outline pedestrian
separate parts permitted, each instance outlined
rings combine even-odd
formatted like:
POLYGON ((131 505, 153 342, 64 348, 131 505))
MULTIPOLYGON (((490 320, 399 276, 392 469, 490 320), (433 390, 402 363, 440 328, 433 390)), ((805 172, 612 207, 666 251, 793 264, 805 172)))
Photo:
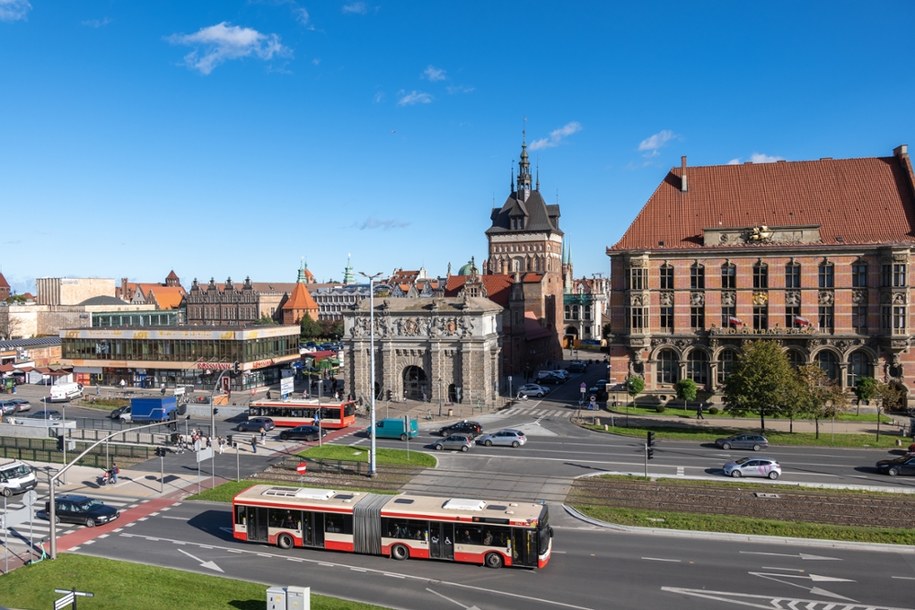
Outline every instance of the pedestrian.
POLYGON ((206 446, 207 448, 211 448, 212 446, 212 438, 211 436, 207 436, 206 439, 206 446))
POLYGON ((261 426, 260 431, 261 440, 263 443, 266 439, 266 431, 265 427, 261 426))
POLYGON ((110 470, 110 484, 115 484, 118 482, 119 468, 116 463, 117 462, 112 462, 110 470))
POLYGON ((705 419, 703 413, 703 407, 702 403, 699 403, 697 407, 696 414, 696 418, 699 419, 703 420, 705 419))
POLYGON ((251 443, 252 452, 256 454, 257 452, 257 437, 252 435, 251 439, 250 443, 251 443))
POLYGON ((218 449, 221 456, 224 452, 226 441, 223 437, 219 437, 218 440, 218 449))

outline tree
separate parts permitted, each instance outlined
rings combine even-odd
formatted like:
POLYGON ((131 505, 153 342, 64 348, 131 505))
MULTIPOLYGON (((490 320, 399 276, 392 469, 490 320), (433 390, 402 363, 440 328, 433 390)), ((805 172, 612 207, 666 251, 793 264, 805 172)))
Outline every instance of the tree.
POLYGON ((846 405, 847 400, 839 384, 828 378, 820 366, 813 364, 808 364, 800 367, 797 374, 799 382, 795 390, 795 399, 793 403, 797 405, 799 411, 813 418, 815 422, 815 437, 819 439, 819 423, 821 419, 827 419, 836 415, 846 405))
POLYGON ((633 376, 628 379, 627 384, 627 390, 628 394, 632 397, 633 403, 635 398, 635 397, 643 391, 645 386, 644 378, 637 376, 633 376))
POLYGON ((881 401, 884 412, 901 411, 905 410, 907 390, 900 382, 894 380, 886 383, 877 383, 876 395, 881 401))
POLYGON ((857 380, 853 390, 858 402, 858 407, 857 412, 860 413, 860 404, 862 401, 867 402, 877 397, 878 383, 873 377, 862 377, 857 380))
POLYGON ((328 338, 339 340, 343 335, 343 320, 332 320, 326 319, 324 320, 318 320, 322 330, 322 336, 328 338))
POLYGON ((684 378, 677 381, 675 388, 677 397, 683 401, 685 411, 688 407, 688 402, 691 401, 696 400, 698 392, 698 386, 695 381, 689 378, 684 378))
POLYGON ((320 324, 311 319, 310 315, 306 313, 301 320, 300 325, 301 330, 300 335, 302 339, 313 339, 321 336, 322 330, 320 324))
POLYGON ((795 373, 785 353, 776 341, 752 341, 745 344, 736 357, 732 371, 725 377, 724 394, 725 411, 736 416, 742 416, 748 413, 758 414, 760 418, 761 430, 765 432, 765 418, 779 415, 788 403, 795 373))

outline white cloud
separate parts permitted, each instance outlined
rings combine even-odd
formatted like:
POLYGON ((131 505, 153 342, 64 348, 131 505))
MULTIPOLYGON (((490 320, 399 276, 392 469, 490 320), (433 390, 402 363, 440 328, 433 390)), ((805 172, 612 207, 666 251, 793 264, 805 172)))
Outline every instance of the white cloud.
POLYGON ((294 7, 292 10, 294 18, 302 25, 311 30, 315 29, 311 22, 310 15, 307 9, 300 7, 294 7))
POLYGON ((474 92, 475 88, 471 86, 461 85, 447 86, 445 91, 449 94, 468 94, 474 92))
POLYGON ((654 157, 660 154, 659 150, 672 140, 678 137, 672 130, 666 130, 666 129, 652 135, 640 142, 638 149, 646 157, 654 157))
POLYGON ((364 15, 368 13, 368 8, 365 2, 359 1, 351 2, 343 5, 342 10, 343 14, 357 14, 364 15))
POLYGON ((572 121, 562 127, 552 131, 547 138, 543 138, 533 141, 529 146, 530 150, 534 151, 557 146, 566 138, 582 130, 582 125, 576 121, 572 121))
MULTIPOLYGON (((753 152, 747 162, 756 163, 772 163, 785 160, 784 157, 753 152)), ((735 165, 743 163, 740 158, 733 158, 726 163, 729 165, 735 165)))
POLYGON ((410 226, 411 222, 388 219, 378 219, 370 217, 361 222, 353 223, 352 227, 361 230, 374 230, 378 229, 383 230, 388 230, 410 226))
POLYGON ((111 23, 111 18, 106 17, 99 19, 94 19, 84 20, 80 23, 84 26, 97 29, 107 26, 111 23))
POLYGON ((187 66, 208 75, 220 64, 228 60, 237 59, 253 56, 266 61, 270 60, 276 56, 283 57, 291 55, 291 51, 280 43, 280 37, 275 34, 263 34, 254 29, 235 26, 223 22, 204 28, 193 34, 173 34, 166 39, 173 44, 197 47, 183 58, 187 66))
POLYGON ((380 90, 375 92, 373 96, 373 102, 377 104, 378 103, 382 103, 386 98, 385 92, 380 90))
POLYGON ((433 98, 431 94, 415 90, 408 93, 401 92, 400 97, 397 103, 398 106, 407 106, 419 104, 428 104, 432 102, 433 98))
POLYGON ((0 22, 9 22, 25 20, 32 7, 28 0, 0 0, 0 22))
POLYGON ((446 80, 446 73, 444 69, 438 68, 430 65, 423 71, 423 77, 432 82, 441 81, 446 80))

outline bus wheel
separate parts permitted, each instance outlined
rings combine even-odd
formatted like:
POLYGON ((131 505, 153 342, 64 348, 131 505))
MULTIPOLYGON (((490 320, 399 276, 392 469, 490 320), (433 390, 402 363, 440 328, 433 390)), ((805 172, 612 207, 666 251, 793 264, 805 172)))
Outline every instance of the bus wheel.
POLYGON ((282 549, 287 549, 292 548, 294 542, 292 536, 288 534, 284 533, 277 536, 277 546, 282 549))
POLYGON ((402 441, 406 441, 407 439, 407 434, 403 433, 400 436, 400 440, 402 441))
POLYGON ((503 559, 500 554, 495 552, 491 552, 486 555, 485 559, 485 563, 486 567, 498 569, 503 567, 503 559))
POLYGON ((407 547, 403 545, 399 544, 395 544, 391 549, 391 557, 396 560, 405 560, 409 558, 409 551, 407 547))

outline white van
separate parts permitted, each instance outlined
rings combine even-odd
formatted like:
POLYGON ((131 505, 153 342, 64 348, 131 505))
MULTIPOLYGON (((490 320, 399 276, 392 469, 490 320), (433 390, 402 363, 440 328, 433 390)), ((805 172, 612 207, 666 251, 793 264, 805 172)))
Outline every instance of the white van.
POLYGON ((83 390, 83 385, 76 383, 60 383, 55 385, 51 386, 49 401, 52 402, 65 402, 82 396, 83 390))
POLYGON ((13 461, 0 466, 0 492, 3 496, 8 497, 14 494, 21 494, 34 488, 37 486, 37 479, 30 466, 20 461, 13 461))

